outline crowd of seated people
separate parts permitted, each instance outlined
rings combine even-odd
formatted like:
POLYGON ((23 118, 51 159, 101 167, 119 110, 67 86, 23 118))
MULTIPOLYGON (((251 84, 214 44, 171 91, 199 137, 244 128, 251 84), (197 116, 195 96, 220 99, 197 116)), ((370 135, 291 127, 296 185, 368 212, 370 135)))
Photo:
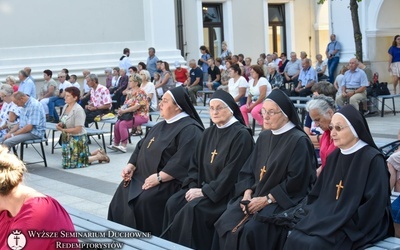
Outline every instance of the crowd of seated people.
MULTIPOLYGON (((117 114, 113 144, 108 148, 127 153, 128 129, 134 129, 133 135, 143 135, 141 125, 149 120, 149 111, 159 109, 164 120, 156 124, 146 137, 141 138, 122 173, 122 180, 110 204, 108 219, 196 249, 276 249, 341 248, 346 249, 361 248, 392 235, 392 223, 390 211, 390 188, 396 187, 399 168, 397 151, 388 161, 387 165, 393 177, 389 180, 385 161, 374 143, 366 121, 350 98, 356 94, 363 94, 363 85, 354 87, 348 74, 357 72, 364 81, 364 75, 357 70, 357 61, 351 59, 350 73, 344 73, 337 83, 342 99, 347 99, 348 103, 343 102, 338 112, 335 103, 336 92, 333 83, 318 81, 327 78, 327 65, 318 54, 315 69, 305 53, 300 53, 301 59, 292 51, 289 61, 283 52, 279 58, 276 53, 262 54, 255 65, 251 65, 251 58, 233 54, 224 42, 223 57, 215 58, 204 50, 206 73, 195 58, 189 61, 189 71, 178 62, 174 62, 175 70, 170 70, 168 62, 159 60, 155 55, 155 49, 150 47, 148 63, 140 62, 137 66, 106 68, 104 83, 87 69, 83 71, 84 81, 82 87, 78 82, 78 76, 64 69, 58 73, 58 84, 52 79, 52 70, 43 70, 44 86, 37 92, 28 67, 20 71, 18 76, 21 81, 18 92, 13 87, 18 85, 12 77, 0 89, 0 96, 4 102, 0 115, 0 143, 8 150, 24 140, 43 138, 46 121, 57 122, 57 129, 72 140, 62 142, 62 168, 82 168, 95 161, 110 162, 109 157, 101 150, 89 153, 85 128, 99 116, 112 112, 117 114), (205 88, 215 91, 209 100, 209 112, 213 125, 205 129, 194 107, 197 103, 197 92, 205 88), (288 236, 288 228, 271 219, 304 202, 305 214, 292 228, 292 233, 288 236), (310 127, 304 129, 289 94, 304 96, 316 95, 306 106, 309 116, 310 127), (249 114, 263 127, 255 145, 249 129, 249 114), (313 127, 320 129, 318 134, 309 133, 313 127), (63 105, 61 118, 55 109, 63 105), (315 147, 320 147, 319 155, 315 154, 315 147), (317 156, 322 160, 318 166, 317 156)), ((125 66, 129 60, 129 50, 122 58, 125 66)), ((0 212, 4 209, 0 203, 0 212)))

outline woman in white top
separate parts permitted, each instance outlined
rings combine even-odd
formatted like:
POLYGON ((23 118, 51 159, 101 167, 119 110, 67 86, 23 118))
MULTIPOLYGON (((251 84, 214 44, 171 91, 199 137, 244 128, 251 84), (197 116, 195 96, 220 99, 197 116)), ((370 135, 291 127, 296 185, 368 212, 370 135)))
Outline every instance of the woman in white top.
POLYGON ((151 82, 147 81, 152 78, 151 77, 149 71, 144 69, 140 71, 140 75, 142 79, 142 83, 140 88, 144 90, 148 97, 148 100, 150 104, 150 111, 154 111, 157 110, 158 105, 158 101, 157 96, 155 90, 155 85, 151 82))
POLYGON ((249 93, 247 99, 246 105, 243 105, 240 109, 244 119, 247 126, 249 125, 248 113, 250 113, 257 122, 262 126, 263 122, 263 117, 262 119, 261 112, 262 104, 265 98, 271 93, 272 89, 270 84, 264 76, 264 72, 262 68, 258 65, 251 65, 251 75, 252 79, 249 82, 249 93))
POLYGON ((245 78, 241 75, 241 68, 236 64, 229 69, 230 77, 228 84, 228 91, 232 96, 237 104, 238 103, 239 103, 242 98, 245 97, 247 88, 248 88, 248 83, 245 78))

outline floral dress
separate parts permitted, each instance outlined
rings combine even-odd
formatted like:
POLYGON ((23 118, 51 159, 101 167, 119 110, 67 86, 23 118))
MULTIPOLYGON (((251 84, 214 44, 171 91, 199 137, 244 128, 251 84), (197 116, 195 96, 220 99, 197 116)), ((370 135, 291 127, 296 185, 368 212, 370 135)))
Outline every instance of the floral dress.
MULTIPOLYGON (((62 166, 64 169, 81 168, 87 167, 89 164, 89 159, 90 153, 88 143, 88 138, 86 132, 85 132, 80 135, 73 135, 63 132, 60 139, 60 143, 62 147, 62 166)), ((63 115, 60 120, 64 127, 66 126, 66 122, 70 117, 67 115, 63 115)))

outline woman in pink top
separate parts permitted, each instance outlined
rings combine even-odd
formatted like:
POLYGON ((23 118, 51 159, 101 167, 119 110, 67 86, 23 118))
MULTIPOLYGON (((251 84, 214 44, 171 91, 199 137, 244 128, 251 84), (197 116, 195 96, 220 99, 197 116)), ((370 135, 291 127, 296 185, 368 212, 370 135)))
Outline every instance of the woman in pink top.
POLYGON ((321 136, 317 134, 317 139, 320 145, 320 150, 321 166, 317 170, 317 175, 318 177, 325 165, 327 156, 336 148, 330 136, 329 125, 334 114, 336 109, 335 106, 335 101, 330 97, 322 95, 314 96, 313 99, 307 102, 306 109, 308 111, 311 118, 314 122, 316 126, 320 127, 324 132, 321 136))
MULTIPOLYGON (((62 231, 67 232, 75 232, 74 227, 68 214, 60 204, 56 200, 22 184, 23 175, 26 170, 25 164, 14 155, 8 153, 8 149, 0 146, 0 225, 0 249, 50 249, 63 248, 61 243, 78 243, 77 238, 68 238, 62 237, 62 231), (51 237, 47 238, 41 237, 43 231, 46 232, 54 232, 51 237), (35 232, 39 233, 39 237, 36 233, 35 232)), ((70 249, 79 249, 76 245, 70 249)))

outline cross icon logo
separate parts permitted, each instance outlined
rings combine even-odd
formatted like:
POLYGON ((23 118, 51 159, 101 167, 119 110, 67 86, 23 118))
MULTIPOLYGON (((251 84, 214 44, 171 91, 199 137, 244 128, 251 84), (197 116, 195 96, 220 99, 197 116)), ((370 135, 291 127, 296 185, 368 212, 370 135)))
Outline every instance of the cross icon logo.
POLYGON ((16 231, 12 231, 8 237, 7 243, 9 247, 13 250, 20 250, 24 248, 26 244, 26 239, 24 235, 21 231, 15 230, 16 231))

